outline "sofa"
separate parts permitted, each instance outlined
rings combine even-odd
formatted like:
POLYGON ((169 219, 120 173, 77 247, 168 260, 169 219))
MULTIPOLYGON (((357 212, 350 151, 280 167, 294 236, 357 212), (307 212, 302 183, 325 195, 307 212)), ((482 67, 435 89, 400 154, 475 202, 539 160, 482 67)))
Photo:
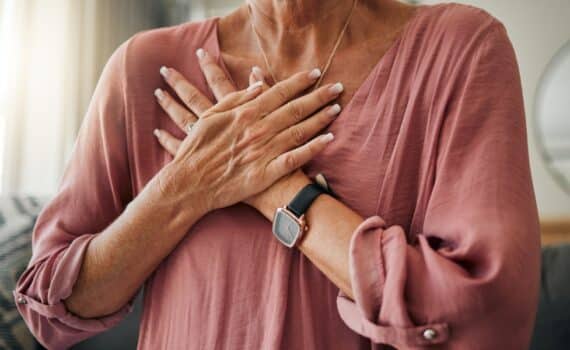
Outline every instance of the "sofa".
MULTIPOLYGON (((44 197, 22 196, 0 196, 0 349, 43 349, 34 339, 16 309, 11 292, 14 288, 17 278, 25 268, 31 256, 31 233, 37 216, 48 199, 44 197)), ((547 350, 570 349, 570 244, 544 247, 542 254, 542 271, 540 300, 531 347, 532 350, 547 350)), ((136 299, 133 312, 114 328, 76 345, 72 348, 78 350, 95 349, 136 349, 139 322, 142 309, 142 291, 136 299)))

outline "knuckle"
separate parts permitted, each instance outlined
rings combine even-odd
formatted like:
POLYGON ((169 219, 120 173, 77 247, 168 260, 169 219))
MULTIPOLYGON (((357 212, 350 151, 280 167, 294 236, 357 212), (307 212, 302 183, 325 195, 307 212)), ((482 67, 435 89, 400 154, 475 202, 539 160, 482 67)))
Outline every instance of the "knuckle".
POLYGON ((275 91, 279 97, 283 100, 288 100, 291 95, 290 92, 290 88, 285 84, 277 84, 279 85, 275 85, 275 91))
POLYGON ((317 101, 322 105, 328 102, 330 98, 330 94, 324 89, 321 89, 316 95, 317 101))
POLYGON ((312 143, 307 144, 307 153, 312 155, 316 154, 318 150, 315 144, 311 142, 312 143))
POLYGON ((264 134, 260 127, 256 127, 254 126, 252 127, 246 128, 243 133, 243 138, 245 143, 248 144, 253 144, 261 138, 264 134))
POLYGON ((253 148, 255 149, 248 150, 247 154, 244 158, 244 161, 248 163, 251 163, 263 158, 264 154, 263 150, 257 148, 253 148))
POLYGON ((255 116, 255 109, 253 108, 241 108, 234 113, 236 113, 236 117, 239 121, 246 122, 252 120, 255 116))
POLYGON ((229 78, 224 74, 216 74, 212 76, 211 80, 212 84, 217 85, 224 84, 228 82, 229 82, 229 78))
POLYGON ((284 157, 284 163, 286 168, 290 170, 297 168, 298 163, 297 159, 294 155, 290 154, 286 154, 284 157))
POLYGON ((296 145, 300 145, 304 142, 305 138, 305 131, 300 127, 294 127, 290 129, 290 131, 291 137, 294 142, 296 145))
POLYGON ((196 103, 198 99, 198 93, 197 91, 193 89, 189 89, 184 100, 188 105, 191 105, 196 103))
MULTIPOLYGON (((196 109, 200 111, 204 111, 208 110, 211 106, 205 101, 201 99, 199 101, 195 103, 196 109)), ((201 114, 203 112, 200 112, 200 116, 201 114)))
POLYGON ((303 109, 298 102, 294 101, 292 101, 287 104, 288 106, 289 113, 292 115, 295 122, 298 122, 302 120, 304 116, 303 109))

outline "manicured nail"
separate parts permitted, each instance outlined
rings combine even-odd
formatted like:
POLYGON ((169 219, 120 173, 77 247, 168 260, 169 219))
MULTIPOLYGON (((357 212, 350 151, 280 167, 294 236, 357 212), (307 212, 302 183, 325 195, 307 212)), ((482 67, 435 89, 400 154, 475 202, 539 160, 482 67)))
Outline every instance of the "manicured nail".
POLYGON ((310 79, 316 79, 320 77, 321 76, 321 72, 320 69, 316 68, 312 70, 311 70, 308 75, 310 79))
POLYGON ((196 50, 196 54, 199 59, 203 59, 205 56, 205 51, 201 48, 200 48, 196 50))
POLYGON ((154 95, 160 100, 162 100, 165 96, 163 91, 159 88, 158 88, 154 91, 154 95))
POLYGON ((249 86, 246 90, 246 91, 250 92, 251 91, 257 90, 259 88, 263 85, 263 81, 257 81, 249 86))
POLYGON ((160 137, 160 131, 159 129, 155 129, 154 128, 153 133, 156 137, 160 137))
POLYGON ((337 82, 328 89, 330 89, 329 91, 334 94, 340 94, 344 89, 343 84, 339 82, 337 82))
POLYGON ((264 81, 263 72, 260 67, 256 66, 253 66, 252 68, 252 72, 255 79, 259 81, 264 81))
POLYGON ((163 66, 160 69, 160 73, 163 77, 167 78, 169 74, 169 69, 167 67, 163 66))
POLYGON ((327 110, 327 114, 331 116, 336 116, 341 110, 341 108, 339 104, 334 104, 327 110))
POLYGON ((334 136, 332 132, 330 132, 321 136, 323 141, 328 142, 332 141, 334 138, 334 136))

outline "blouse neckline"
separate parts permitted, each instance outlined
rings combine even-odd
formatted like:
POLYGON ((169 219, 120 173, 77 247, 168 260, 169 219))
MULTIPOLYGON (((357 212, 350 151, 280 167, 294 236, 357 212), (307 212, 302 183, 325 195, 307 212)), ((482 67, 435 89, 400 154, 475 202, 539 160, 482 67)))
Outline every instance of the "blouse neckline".
MULTIPOLYGON (((336 120, 340 119, 344 111, 348 110, 359 96, 366 93, 374 80, 374 78, 391 56, 396 55, 401 42, 409 35, 408 33, 415 22, 417 22, 423 13, 429 8, 435 5, 415 5, 416 9, 411 18, 405 23, 397 36, 392 42, 384 54, 380 57, 361 84, 355 91, 353 95, 343 108, 341 112, 337 117, 336 120)), ((221 54, 221 50, 219 38, 219 21, 222 16, 214 16, 209 19, 212 29, 209 37, 210 41, 209 44, 211 52, 234 86, 237 86, 226 65, 221 54)))

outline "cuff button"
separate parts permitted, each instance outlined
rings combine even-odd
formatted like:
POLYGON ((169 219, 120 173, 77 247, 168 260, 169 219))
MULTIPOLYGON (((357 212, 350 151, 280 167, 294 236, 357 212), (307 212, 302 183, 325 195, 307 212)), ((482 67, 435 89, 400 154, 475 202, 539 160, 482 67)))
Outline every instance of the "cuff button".
POLYGON ((17 301, 18 304, 27 304, 27 300, 22 296, 18 296, 17 301))
POLYGON ((428 328, 429 329, 425 329, 422 334, 423 338, 427 340, 433 340, 437 337, 437 333, 434 329, 428 328))

